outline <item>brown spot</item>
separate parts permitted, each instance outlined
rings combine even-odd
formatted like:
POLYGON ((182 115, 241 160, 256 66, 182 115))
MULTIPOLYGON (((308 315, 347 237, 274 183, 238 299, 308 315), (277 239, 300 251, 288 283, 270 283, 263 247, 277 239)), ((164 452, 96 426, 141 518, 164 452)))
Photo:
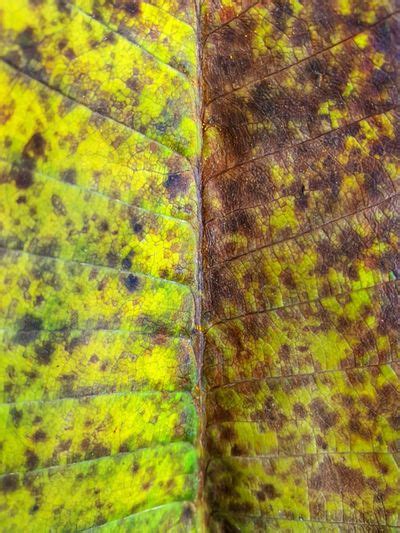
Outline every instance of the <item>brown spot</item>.
POLYGON ((395 431, 400 431, 400 415, 398 414, 392 414, 390 418, 390 423, 393 429, 397 430, 395 431))
POLYGON ((140 0, 122 0, 120 1, 122 2, 118 3, 118 7, 120 7, 132 15, 138 15, 140 11, 140 0))
POLYGON ((188 522, 192 520, 193 518, 193 510, 191 506, 190 505, 186 505, 182 513, 182 521, 184 522, 188 522))
POLYGON ((261 491, 265 494, 268 499, 274 499, 278 497, 279 495, 275 488, 272 484, 262 484, 261 487, 261 491))
POLYGON ((18 410, 18 409, 14 407, 10 409, 10 414, 12 418, 14 426, 17 427, 18 427, 20 422, 22 419, 23 415, 22 410, 18 410))
POLYGON ((28 469, 32 470, 36 468, 37 467, 39 463, 39 459, 38 457, 32 450, 28 449, 25 453, 26 461, 26 465, 28 469))
POLYGON ((82 440, 80 445, 81 449, 85 451, 89 448, 90 444, 90 440, 87 438, 86 438, 82 440))
POLYGON ((63 202, 60 196, 54 193, 51 197, 51 201, 55 214, 59 215, 60 216, 64 216, 68 213, 63 202))
POLYGON ((177 195, 181 193, 183 194, 187 191, 188 183, 184 176, 178 173, 169 173, 167 179, 164 183, 164 185, 168 191, 171 199, 174 199, 177 195))
POLYGON ((337 413, 333 411, 329 411, 326 405, 320 398, 312 400, 311 407, 314 422, 318 424, 321 430, 325 431, 334 426, 337 422, 339 417, 337 413))
POLYGON ((331 458, 326 457, 319 466, 318 471, 310 477, 310 487, 319 491, 324 491, 341 494, 346 497, 346 494, 353 494, 360 495, 367 485, 367 481, 360 470, 351 468, 342 463, 334 463, 331 458))
POLYGON ((125 279, 124 283, 129 292, 134 292, 139 286, 139 278, 136 276, 132 274, 129 274, 125 279))
POLYGON ((325 450, 329 447, 328 446, 325 440, 319 435, 317 435, 316 440, 316 444, 321 448, 325 450))
POLYGON ((33 177, 32 172, 28 169, 18 169, 12 173, 16 186, 20 189, 26 189, 28 188, 32 185, 33 181, 33 177))
POLYGON ((299 403, 296 403, 293 408, 294 412, 298 418, 304 419, 307 415, 307 412, 303 405, 299 403))
POLYGON ((44 365, 48 365, 51 361, 51 359, 55 349, 53 344, 49 341, 46 341, 41 344, 35 346, 35 351, 36 357, 39 363, 44 365))
POLYGON ((23 151, 23 155, 28 158, 38 158, 43 156, 45 152, 46 142, 41 133, 38 132, 33 135, 25 146, 23 151))
POLYGON ((76 176, 77 174, 75 169, 73 168, 72 168, 65 170, 62 174, 62 180, 66 182, 71 184, 75 184, 76 182, 76 176))
POLYGON ((33 434, 32 439, 35 442, 44 442, 47 438, 47 434, 41 429, 39 429, 33 434))
POLYGON ((36 40, 33 28, 28 27, 17 35, 16 41, 20 48, 27 61, 36 60, 34 61, 41 62, 41 55, 38 49, 38 43, 36 40))
POLYGON ((19 485, 19 478, 17 474, 7 474, 9 475, 2 476, 1 479, 1 490, 5 493, 12 492, 18 489, 19 485))
POLYGON ((286 268, 280 275, 279 277, 284 286, 288 288, 289 289, 294 289, 296 288, 296 284, 293 275, 292 271, 288 268, 286 268))

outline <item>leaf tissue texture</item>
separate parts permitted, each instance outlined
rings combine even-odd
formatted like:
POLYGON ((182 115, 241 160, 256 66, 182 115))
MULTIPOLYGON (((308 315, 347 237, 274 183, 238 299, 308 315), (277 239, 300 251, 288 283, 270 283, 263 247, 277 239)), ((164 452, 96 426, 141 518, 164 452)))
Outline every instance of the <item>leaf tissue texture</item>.
POLYGON ((384 532, 400 527, 399 203, 400 129, 398 118, 400 20, 398 0, 201 0, 0 0, 0 531, 220 532, 384 532))
POLYGON ((204 360, 207 452, 206 495, 214 529, 221 531, 385 531, 400 524, 400 494, 399 449, 400 438, 399 325, 399 185, 398 58, 400 40, 399 5, 396 1, 350 0, 278 0, 262 3, 203 1, 204 146, 203 172, 205 313, 206 333, 204 360))
POLYGON ((198 117, 196 11, 190 1, 158 0, 146 3, 81 0, 66 2, 59 0, 0 2, 0 108, 1 312, 0 367, 1 378, 0 527, 1 531, 76 531, 100 526, 109 531, 190 531, 196 529, 198 411, 192 390, 198 380, 192 338, 195 315, 197 233, 197 189, 193 173, 200 148, 200 125, 198 117))

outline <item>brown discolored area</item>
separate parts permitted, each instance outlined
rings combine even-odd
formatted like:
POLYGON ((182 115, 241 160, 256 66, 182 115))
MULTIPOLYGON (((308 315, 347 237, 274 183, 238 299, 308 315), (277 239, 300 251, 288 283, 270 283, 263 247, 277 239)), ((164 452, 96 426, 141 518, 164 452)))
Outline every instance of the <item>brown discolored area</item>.
POLYGON ((256 4, 205 2, 203 31, 204 147, 203 168, 204 260, 206 342, 204 356, 208 463, 205 493, 218 530, 255 530, 284 529, 283 519, 293 522, 318 520, 318 528, 329 529, 339 522, 343 528, 398 526, 397 476, 393 453, 398 450, 399 424, 395 414, 400 408, 398 373, 398 318, 399 175, 398 64, 399 21, 394 2, 371 3, 351 0, 346 10, 343 2, 274 1, 256 4))

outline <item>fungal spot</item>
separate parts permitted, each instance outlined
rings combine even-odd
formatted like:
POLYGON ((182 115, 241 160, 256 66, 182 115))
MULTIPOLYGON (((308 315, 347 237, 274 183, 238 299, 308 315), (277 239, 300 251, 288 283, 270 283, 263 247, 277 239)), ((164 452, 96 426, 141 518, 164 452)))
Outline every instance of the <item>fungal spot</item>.
POLYGON ((37 359, 40 364, 47 365, 51 362, 52 355, 54 352, 54 346, 51 342, 47 341, 42 344, 38 346, 35 347, 35 351, 37 359))
POLYGON ((129 270, 131 268, 132 264, 132 262, 130 258, 129 257, 125 257, 122 261, 122 268, 129 270))
POLYGON ((47 435, 42 429, 38 429, 33 435, 32 438, 34 442, 43 442, 47 439, 47 435))
POLYGON ((137 235, 141 235, 143 231, 143 225, 135 219, 132 219, 131 221, 131 225, 133 232, 137 235))
POLYGON ((28 449, 25 453, 26 461, 26 466, 31 470, 35 469, 38 465, 39 463, 39 459, 37 455, 31 450, 28 449))
POLYGON ((76 182, 76 170, 72 168, 65 170, 62 174, 62 180, 66 182, 71 184, 75 184, 76 182))
POLYGON ((400 415, 393 414, 390 418, 390 423, 393 429, 397 431, 399 431, 400 429, 400 415))
POLYGON ((288 288, 289 289, 295 289, 296 287, 296 283, 294 279, 293 274, 289 268, 288 268, 283 271, 282 272, 279 277, 284 286, 288 288))
POLYGON ((61 216, 65 216, 67 213, 64 203, 63 203, 61 198, 57 194, 53 194, 51 198, 51 202, 55 213, 61 216))
POLYGON ((23 415, 22 411, 17 409, 17 408, 14 407, 10 409, 10 414, 12 418, 14 426, 17 427, 22 419, 23 415))
POLYGON ((261 487, 261 491, 263 495, 269 499, 274 499, 278 497, 279 495, 275 488, 272 484, 262 484, 261 487))
POLYGON ((319 426, 321 430, 325 431, 334 426, 338 419, 338 414, 332 411, 328 411, 328 410, 324 402, 320 399, 316 399, 312 401, 311 406, 313 417, 315 421, 319 426))
POLYGON ((21 318, 19 326, 19 330, 14 337, 14 342, 25 346, 36 339, 39 334, 42 327, 42 319, 39 318, 29 313, 27 313, 21 318))
POLYGON ((187 186, 187 182, 181 174, 177 173, 169 173, 167 179, 164 184, 170 195, 172 199, 176 197, 179 193, 186 193, 187 186))
POLYGON ((13 492, 14 491, 18 489, 19 485, 19 479, 17 474, 9 474, 1 477, 1 490, 5 493, 13 492))
POLYGON ((186 505, 182 513, 182 519, 184 522, 188 522, 192 520, 193 516, 193 511, 191 507, 186 505))
POLYGON ((33 182, 33 178, 32 173, 30 170, 26 169, 20 169, 15 172, 13 172, 13 174, 16 186, 20 189, 25 189, 29 188, 32 184, 33 182))
POLYGON ((24 148, 23 155, 29 158, 35 158, 42 157, 45 152, 46 142, 41 133, 37 132, 30 139, 24 148))
POLYGON ((90 440, 87 438, 86 438, 82 440, 81 445, 81 449, 85 451, 89 448, 90 444, 90 440))
POLYGON ((136 276, 132 274, 129 274, 125 280, 125 285, 129 292, 133 292, 138 288, 139 284, 139 278, 136 276))
POLYGON ((109 224, 107 220, 102 220, 99 226, 99 230, 104 232, 109 230, 109 224))
POLYGON ((31 507, 29 512, 31 513, 29 514, 33 514, 36 513, 39 509, 39 505, 37 503, 35 504, 31 507))
POLYGON ((26 313, 22 318, 20 324, 20 329, 23 330, 38 330, 42 329, 42 319, 33 315, 29 313, 26 313))
POLYGON ((140 10, 140 4, 139 0, 121 0, 121 8, 126 11, 133 15, 135 15, 139 14, 140 10))
POLYGON ((37 43, 35 40, 34 30, 30 27, 28 27, 24 30, 18 34, 16 41, 25 57, 28 61, 32 60, 41 61, 41 55, 38 49, 37 43))

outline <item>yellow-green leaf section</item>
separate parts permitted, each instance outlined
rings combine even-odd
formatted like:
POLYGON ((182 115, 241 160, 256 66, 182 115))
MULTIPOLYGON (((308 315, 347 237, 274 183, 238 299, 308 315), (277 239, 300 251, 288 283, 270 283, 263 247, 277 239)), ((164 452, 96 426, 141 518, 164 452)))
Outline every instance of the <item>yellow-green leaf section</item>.
POLYGON ((197 236, 197 196, 194 174, 199 152, 196 6, 172 2, 40 1, 19 0, 12 4, 0 2, 1 49, 0 72, 0 211, 1 215, 0 260, 0 365, 1 387, 0 422, 1 531, 71 531, 97 528, 113 531, 196 531, 198 526, 197 496, 199 472, 197 396, 192 393, 198 380, 193 345, 195 320, 197 236))

